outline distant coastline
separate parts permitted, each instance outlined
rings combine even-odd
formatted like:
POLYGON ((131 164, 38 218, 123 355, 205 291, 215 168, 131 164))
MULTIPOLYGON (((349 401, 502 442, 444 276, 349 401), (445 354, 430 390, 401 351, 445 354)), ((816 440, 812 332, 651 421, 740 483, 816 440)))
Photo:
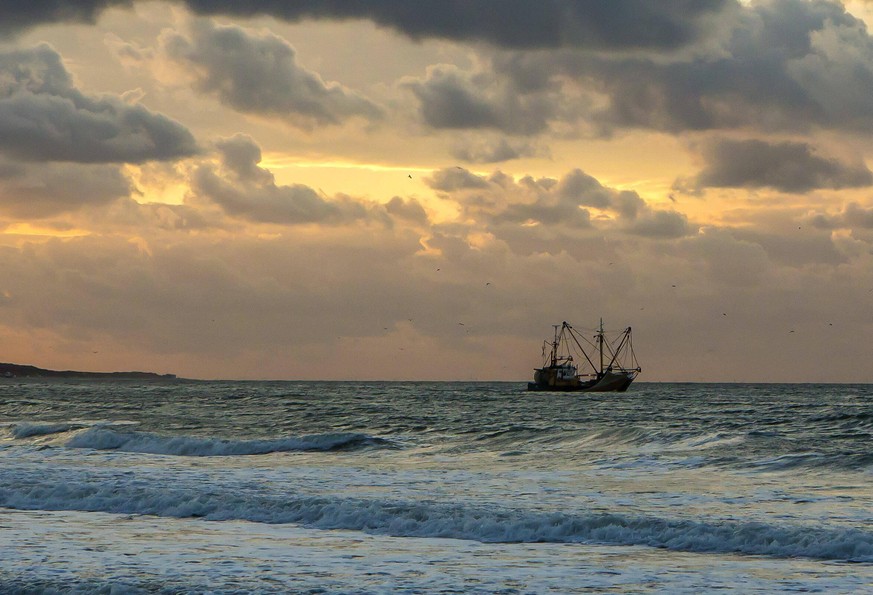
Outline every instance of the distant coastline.
POLYGON ((85 379, 126 379, 149 380, 173 380, 178 378, 173 374, 159 374, 151 372, 132 371, 124 372, 91 372, 67 370, 61 371, 40 368, 35 366, 9 363, 0 363, 0 379, 5 378, 62 378, 85 379))

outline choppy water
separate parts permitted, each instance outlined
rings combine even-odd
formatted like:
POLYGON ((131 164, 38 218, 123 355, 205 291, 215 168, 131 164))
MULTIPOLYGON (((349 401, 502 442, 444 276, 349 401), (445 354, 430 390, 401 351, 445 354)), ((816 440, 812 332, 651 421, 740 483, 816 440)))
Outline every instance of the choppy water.
POLYGON ((256 592, 382 593, 387 592, 502 593, 774 591, 873 592, 873 387, 864 385, 727 385, 638 383, 624 394, 527 394, 522 383, 21 382, 9 379, 0 385, 0 593, 243 593, 256 592))

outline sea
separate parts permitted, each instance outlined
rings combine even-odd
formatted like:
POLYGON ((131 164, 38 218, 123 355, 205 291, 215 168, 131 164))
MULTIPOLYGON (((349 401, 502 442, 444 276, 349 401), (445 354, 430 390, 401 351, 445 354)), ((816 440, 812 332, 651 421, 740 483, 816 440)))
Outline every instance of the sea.
POLYGON ((524 382, 264 382, 36 380, 0 380, 0 594, 413 593, 873 593, 873 385, 636 383, 625 393, 528 393, 524 382))

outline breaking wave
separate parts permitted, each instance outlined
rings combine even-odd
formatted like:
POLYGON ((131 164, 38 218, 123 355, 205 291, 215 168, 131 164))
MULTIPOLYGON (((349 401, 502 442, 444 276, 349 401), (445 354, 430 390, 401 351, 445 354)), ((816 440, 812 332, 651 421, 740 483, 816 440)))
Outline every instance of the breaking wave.
POLYGON ((23 422, 10 425, 9 432, 13 438, 20 439, 51 435, 54 434, 67 432, 84 428, 84 425, 77 423, 49 423, 27 422, 23 422))
POLYGON ((393 442, 361 433, 330 433, 266 440, 232 440, 186 436, 169 436, 146 432, 123 431, 97 426, 88 429, 74 436, 65 443, 65 447, 100 450, 112 450, 135 453, 182 456, 226 456, 259 455, 277 452, 352 450, 366 448, 392 448, 393 442))
POLYGON ((213 521, 238 520, 267 523, 291 523, 317 529, 341 529, 401 537, 448 538, 496 543, 576 543, 656 547, 677 551, 753 555, 873 562, 873 532, 851 528, 831 528, 803 525, 781 525, 755 522, 687 520, 597 512, 543 512, 428 501, 402 501, 270 493, 261 486, 215 487, 205 490, 183 484, 172 487, 160 486, 118 476, 86 480, 68 477, 46 478, 36 473, 0 483, 0 507, 29 510, 72 510, 185 518, 195 517, 213 521))

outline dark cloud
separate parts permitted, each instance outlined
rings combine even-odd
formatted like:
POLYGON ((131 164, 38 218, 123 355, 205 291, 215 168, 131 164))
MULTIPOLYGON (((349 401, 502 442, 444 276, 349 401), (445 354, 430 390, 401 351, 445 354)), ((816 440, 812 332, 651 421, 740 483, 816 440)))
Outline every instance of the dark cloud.
POLYGON ((488 102, 470 82, 464 73, 453 67, 447 66, 433 69, 426 80, 411 84, 410 87, 421 103, 421 112, 424 120, 431 126, 438 128, 476 128, 499 127, 501 118, 498 107, 488 102))
POLYGON ((315 0, 291 2, 228 2, 220 0, 187 0, 187 6, 202 14, 267 14, 289 20, 308 18, 329 19, 367 19, 381 26, 389 27, 415 39, 442 38, 463 41, 481 41, 504 47, 520 48, 581 47, 600 49, 631 48, 675 48, 698 38, 706 19, 733 2, 720 0, 681 0, 665 3, 654 0, 614 0, 610 2, 578 2, 571 0, 552 0, 534 3, 524 0, 504 0, 498 6, 488 0, 461 0, 410 2, 403 0, 382 0, 366 2, 326 2, 315 0))
MULTIPOLYGON (((613 0, 609 2, 578 2, 571 0, 552 0, 534 3, 524 0, 503 0, 498 6, 489 0, 455 0, 416 2, 404 0, 373 0, 366 2, 307 0, 284 2, 269 0, 232 2, 225 0, 185 0, 184 4, 197 14, 240 16, 269 15, 289 21, 308 19, 338 20, 361 19, 395 30, 414 39, 439 38, 461 41, 481 41, 503 47, 522 48, 543 48, 565 46, 601 49, 646 48, 675 48, 695 40, 706 28, 707 20, 726 6, 734 3, 730 0, 676 0, 666 3, 655 0, 613 0)), ((41 23, 64 22, 93 22, 105 7, 132 4, 132 0, 88 0, 81 2, 65 2, 58 0, 27 2, 4 0, 0 5, 3 21, 0 31, 7 35, 41 23)))
POLYGON ((594 207, 602 209, 609 207, 616 192, 605 187, 593 177, 579 169, 575 169, 564 177, 559 183, 556 189, 559 198, 564 201, 579 205, 594 207))
POLYGON ((547 128, 549 120, 555 117, 561 103, 552 95, 559 90, 553 86, 550 92, 541 90, 536 93, 531 93, 517 86, 511 78, 499 77, 487 72, 469 73, 447 64, 430 69, 425 79, 405 84, 419 100, 421 117, 427 125, 437 129, 493 129, 509 134, 530 135, 542 132, 547 128))
POLYGON ((776 129, 800 129, 821 118, 820 107, 806 95, 802 87, 781 69, 770 63, 756 60, 739 60, 732 57, 713 60, 697 60, 664 65, 646 59, 622 60, 597 59, 588 61, 582 68, 590 73, 610 99, 608 107, 592 115, 605 130, 615 127, 638 127, 677 132, 688 130, 730 129, 751 125, 776 129))
POLYGON ((531 204, 512 204, 494 216, 494 221, 499 224, 508 223, 527 225, 543 225, 547 227, 561 227, 582 229, 591 227, 591 215, 589 210, 582 208, 571 201, 563 200, 557 200, 552 195, 541 199, 531 204))
POLYGON ((493 129, 508 134, 538 134, 546 131, 608 135, 621 128, 646 128, 671 132, 723 129, 806 132, 817 128, 873 131, 873 42, 863 22, 849 14, 840 3, 825 1, 771 0, 733 8, 725 13, 711 37, 673 53, 588 52, 564 48, 538 52, 516 51, 495 53, 489 62, 472 73, 449 67, 434 68, 422 80, 409 85, 419 101, 421 118, 433 128, 482 130, 493 129))
POLYGON ((385 207, 387 212, 392 216, 416 223, 423 224, 429 220, 426 212, 420 203, 414 199, 404 199, 400 197, 396 196, 391 198, 385 207))
POLYGON ((120 166, 105 164, 44 163, 38 165, 9 163, 0 161, 0 212, 15 218, 42 218, 77 210, 84 206, 102 205, 131 194, 132 188, 131 182, 122 172, 120 166))
POLYGON ((457 167, 455 168, 448 168, 435 171, 431 177, 425 179, 426 183, 433 189, 445 192, 453 192, 466 189, 484 189, 489 187, 488 181, 464 168, 457 167))
POLYGON ((59 54, 45 43, 34 48, 0 52, 0 152, 19 159, 33 161, 65 161, 85 163, 140 163, 152 160, 168 160, 193 155, 197 150, 195 140, 186 128, 165 116, 150 111, 141 105, 130 105, 115 96, 88 97, 74 86, 72 78, 63 65, 59 54))
POLYGON ((73 1, 63 0, 41 0, 30 2, 24 2, 16 0, 1 0, 0 5, 0 13, 2 17, 0 21, 0 35, 5 36, 13 35, 21 31, 40 24, 53 23, 94 23, 101 12, 108 7, 119 6, 129 6, 133 5, 133 0, 77 0, 73 1))
POLYGON ((759 140, 723 140, 711 143, 703 149, 703 154, 708 163, 695 179, 696 187, 723 187, 746 188, 769 187, 785 192, 803 193, 814 189, 827 188, 835 189, 873 185, 873 174, 863 164, 849 165, 816 154, 813 147, 805 143, 787 142, 772 144, 759 140))
POLYGON ((654 210, 646 209, 639 217, 635 217, 626 227, 625 231, 631 234, 654 238, 679 238, 690 235, 696 228, 690 225, 686 215, 675 211, 654 210))
POLYGON ((816 227, 822 229, 873 229, 873 208, 866 208, 855 202, 849 202, 840 213, 832 214, 815 213, 808 218, 809 222, 816 227))
MULTIPOLYGON (((863 22, 849 14, 841 3, 827 0, 766 0, 750 4, 729 0, 692 1, 618 0, 599 2, 506 0, 497 6, 489 0, 428 1, 386 0, 367 2, 178 0, 196 14, 239 16, 271 15, 288 21, 365 19, 417 39, 432 38, 488 43, 510 52, 499 52, 490 72, 465 73, 444 66, 411 86, 420 104, 422 120, 435 129, 497 130, 509 134, 531 135, 545 132, 553 123, 588 123, 586 130, 606 134, 618 128, 635 127, 672 131, 744 128, 803 131, 816 127, 873 130, 873 44, 863 22)), ((302 126, 339 122, 350 116, 379 117, 376 105, 340 86, 327 83, 297 64, 291 47, 271 35, 255 37, 233 27, 200 31, 191 39, 174 37, 170 53, 200 69, 200 85, 240 111, 284 116, 302 126)), ((91 22, 104 7, 130 2, 82 2, 69 9, 62 2, 2 4, 6 33, 42 22, 91 22)), ((499 161, 509 155, 505 149, 498 155, 469 159, 478 162, 499 161)))
POLYGON ((297 63, 295 50, 283 39, 268 33, 256 35, 236 26, 219 26, 204 20, 193 23, 191 39, 175 32, 162 35, 163 50, 172 59, 192 66, 197 78, 197 86, 203 92, 216 94, 222 102, 241 112, 277 116, 303 128, 310 128, 316 125, 337 124, 351 117, 357 116, 369 119, 379 119, 383 113, 375 104, 338 84, 325 82, 317 74, 307 70, 297 63))
POLYGON ((639 57, 567 55, 554 61, 551 67, 572 76, 589 78, 609 99, 609 106, 591 115, 607 130, 613 127, 640 127, 672 131, 742 128, 805 131, 813 127, 873 129, 873 45, 863 22, 848 14, 842 4, 826 1, 774 0, 755 4, 738 12, 735 19, 726 21, 725 39, 715 51, 704 48, 688 56, 670 60, 639 57))
POLYGON ((250 136, 242 134, 238 134, 232 137, 220 140, 215 144, 220 153, 225 171, 239 181, 266 184, 274 183, 274 179, 272 174, 258 165, 262 158, 261 149, 250 136))
POLYGON ((709 37, 674 53, 633 52, 592 52, 558 46, 550 51, 510 51, 493 53, 488 62, 467 73, 453 66, 433 67, 423 79, 407 84, 419 101, 421 119, 434 129, 495 130, 511 135, 534 135, 548 131, 575 134, 609 134, 620 128, 647 128, 670 131, 752 128, 759 130, 807 131, 813 127, 873 129, 873 43, 863 23, 851 15, 838 3, 826 1, 771 0, 747 6, 731 5, 709 37))
POLYGON ((451 150, 451 155, 460 160, 470 163, 497 163, 525 157, 547 156, 547 152, 538 148, 531 143, 512 141, 502 138, 477 142, 463 141, 456 144, 451 150))

